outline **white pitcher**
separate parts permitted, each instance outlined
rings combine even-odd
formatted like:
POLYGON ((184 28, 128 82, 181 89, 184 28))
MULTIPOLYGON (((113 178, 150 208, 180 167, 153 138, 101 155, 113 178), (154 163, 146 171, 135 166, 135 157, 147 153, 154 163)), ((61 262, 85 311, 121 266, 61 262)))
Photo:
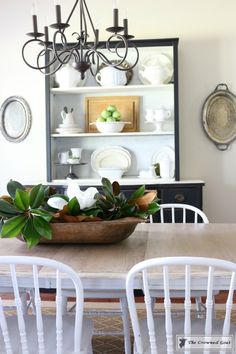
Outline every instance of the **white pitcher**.
POLYGON ((71 149, 72 158, 81 159, 82 149, 83 148, 71 148, 70 151, 71 149))
POLYGON ((63 122, 63 126, 66 127, 71 127, 75 125, 74 122, 73 112, 70 112, 66 113, 64 109, 62 112, 61 110, 61 114, 63 122))
POLYGON ((127 79, 126 74, 125 72, 117 69, 111 66, 107 66, 107 67, 102 68, 98 74, 96 75, 96 79, 100 84, 102 86, 121 86, 126 84, 127 83, 127 79))
POLYGON ((62 164, 66 164, 69 157, 69 151, 65 151, 63 152, 59 152, 58 155, 59 162, 62 164))

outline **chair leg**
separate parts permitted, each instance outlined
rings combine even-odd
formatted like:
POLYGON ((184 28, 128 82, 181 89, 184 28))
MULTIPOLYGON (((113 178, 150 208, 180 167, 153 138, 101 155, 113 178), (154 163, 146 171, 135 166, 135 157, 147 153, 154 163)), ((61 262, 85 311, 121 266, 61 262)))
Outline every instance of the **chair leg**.
POLYGON ((124 338, 125 354, 131 354, 131 349, 130 332, 130 328, 128 310, 128 305, 127 300, 125 297, 121 297, 123 298, 120 298, 120 305, 122 313, 123 330, 124 334, 124 338))
POLYGON ((204 318, 205 316, 205 307, 200 296, 196 297, 195 297, 196 313, 197 311, 196 318, 204 318))
POLYGON ((68 298, 66 296, 62 296, 62 313, 64 316, 67 312, 67 310, 68 298))
POLYGON ((156 299, 155 297, 151 297, 151 305, 152 313, 154 311, 156 299))
POLYGON ((27 304, 27 294, 28 293, 24 292, 20 294, 20 297, 22 306, 22 310, 23 314, 27 314, 27 309, 28 311, 27 304))

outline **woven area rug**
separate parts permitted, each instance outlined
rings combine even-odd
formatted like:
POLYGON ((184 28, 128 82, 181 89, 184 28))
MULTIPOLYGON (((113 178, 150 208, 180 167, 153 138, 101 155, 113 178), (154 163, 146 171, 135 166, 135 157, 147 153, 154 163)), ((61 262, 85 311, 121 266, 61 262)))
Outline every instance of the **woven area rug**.
MULTIPOLYGON (((93 346, 93 350, 94 354, 124 354, 124 342, 122 334, 123 332, 121 316, 100 316, 94 315, 92 310, 87 311, 88 315, 92 318, 94 326, 93 346), (108 335, 104 334, 108 332, 108 335)), ((217 309, 216 314, 216 318, 224 318, 224 311, 217 309)), ((49 306, 44 308, 44 312, 50 314, 53 312, 51 306, 49 306)), ((138 310, 139 318, 145 316, 145 310, 140 309, 138 310)), ((232 314, 232 322, 236 323, 236 310, 234 310, 232 314)), ((176 316, 182 317, 182 311, 177 310, 175 313, 176 316)), ((156 310, 157 314, 161 316, 163 315, 163 310, 156 310)), ((109 312, 109 310, 103 309, 103 313, 105 314, 109 312)), ((9 311, 9 315, 13 315, 14 311, 9 311)), ((131 337, 132 335, 132 329, 131 331, 131 337)), ((132 337, 131 340, 132 343, 132 337)))
MULTIPOLYGON (((124 354, 124 341, 122 336, 115 335, 103 336, 98 336, 95 334, 93 338, 93 346, 94 354, 124 354)), ((94 326, 96 331, 113 331, 118 332, 118 331, 122 332, 122 321, 120 317, 114 317, 116 318, 108 317, 93 317, 94 326)), ((216 317, 219 319, 224 319, 224 311, 218 310, 216 313, 216 317)), ((145 316, 145 310, 138 310, 139 318, 145 316)), ((236 311, 233 311, 232 318, 232 322, 236 323, 236 311)), ((176 312, 176 316, 182 317, 183 316, 181 312, 176 312)), ((161 316, 164 314, 161 310, 159 314, 157 310, 157 314, 161 316)), ((133 342, 132 333, 131 329, 131 342, 133 342)))

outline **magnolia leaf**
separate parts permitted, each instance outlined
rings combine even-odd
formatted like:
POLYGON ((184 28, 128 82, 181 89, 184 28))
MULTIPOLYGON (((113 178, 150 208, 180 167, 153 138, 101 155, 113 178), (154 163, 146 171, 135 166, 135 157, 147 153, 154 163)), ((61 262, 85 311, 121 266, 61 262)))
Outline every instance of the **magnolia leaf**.
POLYGON ((23 185, 16 181, 12 180, 10 180, 7 185, 7 190, 9 194, 12 198, 15 198, 16 191, 17 189, 24 190, 25 190, 25 187, 23 185))
POLYGON ((49 223, 39 216, 33 216, 33 225, 35 229, 38 233, 39 234, 44 237, 48 239, 51 239, 52 237, 52 232, 51 227, 49 223))
POLYGON ((49 212, 43 209, 31 209, 30 212, 32 215, 39 216, 45 220, 45 221, 50 222, 53 217, 53 216, 54 215, 49 212))
POLYGON ((67 206, 68 210, 67 208, 69 214, 73 216, 75 216, 79 215, 80 211, 81 211, 79 202, 78 201, 76 197, 72 198, 68 203, 67 206))
POLYGON ((47 204, 51 207, 55 209, 61 210, 66 206, 68 202, 63 198, 58 196, 59 197, 51 197, 47 202, 47 204))
POLYGON ((155 214, 156 212, 160 210, 160 207, 157 203, 153 202, 154 203, 150 203, 148 207, 147 212, 149 215, 155 214))
POLYGON ((1 236, 1 231, 4 224, 4 220, 2 217, 0 220, 0 234, 1 236))
POLYGON ((145 191, 145 186, 143 185, 141 186, 133 193, 132 194, 129 198, 128 200, 131 201, 140 197, 144 195, 145 191))
POLYGON ((28 219, 22 230, 22 234, 26 240, 34 239, 38 240, 40 237, 40 235, 35 228, 33 224, 33 222, 32 218, 28 218, 28 219))
POLYGON ((30 249, 37 245, 39 243, 40 239, 40 235, 37 235, 35 232, 33 237, 32 238, 32 234, 29 236, 24 236, 24 238, 27 244, 27 247, 30 249))
POLYGON ((23 211, 27 211, 29 209, 30 199, 29 194, 28 192, 23 190, 18 189, 17 188, 16 193, 14 200, 14 205, 19 209, 23 211))
POLYGON ((32 188, 29 195, 30 199, 30 204, 31 208, 37 208, 42 205, 42 204, 44 200, 44 187, 40 184, 32 188))
POLYGON ((20 213, 20 212, 15 206, 8 202, 0 199, 0 215, 6 217, 11 217, 15 215, 20 213))
POLYGON ((114 197, 112 185, 109 179, 108 179, 104 177, 102 179, 103 191, 106 197, 114 197))
POLYGON ((117 194, 118 196, 120 192, 120 186, 118 182, 116 181, 115 181, 112 183, 113 193, 116 197, 117 194))
POLYGON ((122 208, 122 212, 123 216, 134 216, 136 211, 136 206, 134 205, 126 205, 122 208))
POLYGON ((43 186, 44 190, 44 197, 47 198, 50 196, 55 195, 56 195, 57 192, 56 189, 50 186, 43 186))
POLYGON ((18 236, 21 232, 23 228, 27 221, 27 216, 25 215, 19 215, 14 217, 4 222, 4 224, 2 227, 1 233, 1 237, 11 238, 14 237, 18 236))

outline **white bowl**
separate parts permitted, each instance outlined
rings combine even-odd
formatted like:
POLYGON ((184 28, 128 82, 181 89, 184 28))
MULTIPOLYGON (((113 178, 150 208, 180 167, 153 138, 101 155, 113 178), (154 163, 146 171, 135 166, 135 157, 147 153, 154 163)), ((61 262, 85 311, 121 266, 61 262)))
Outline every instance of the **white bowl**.
POLYGON ((122 131, 126 123, 126 122, 121 121, 119 122, 95 122, 97 128, 99 132, 104 133, 117 133, 122 131))
POLYGON ((99 167, 98 172, 101 178, 104 177, 108 178, 109 179, 114 181, 116 179, 120 179, 122 176, 124 172, 124 170, 120 168, 100 168, 99 167))

